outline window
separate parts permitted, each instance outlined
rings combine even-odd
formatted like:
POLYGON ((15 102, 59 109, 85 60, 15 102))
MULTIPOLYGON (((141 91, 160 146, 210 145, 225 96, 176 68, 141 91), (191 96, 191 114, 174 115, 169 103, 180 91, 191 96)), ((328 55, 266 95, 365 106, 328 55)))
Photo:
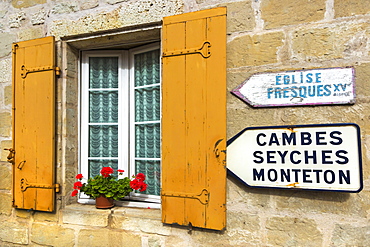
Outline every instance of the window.
POLYGON ((161 132, 161 94, 160 71, 160 56, 159 43, 135 48, 128 50, 107 50, 82 52, 81 79, 81 92, 80 159, 80 167, 83 174, 90 177, 97 175, 103 166, 109 166, 115 169, 122 169, 126 172, 122 176, 131 176, 139 172, 145 173, 147 179, 148 189, 144 192, 132 192, 129 200, 135 200, 155 202, 159 202, 161 165, 161 132))

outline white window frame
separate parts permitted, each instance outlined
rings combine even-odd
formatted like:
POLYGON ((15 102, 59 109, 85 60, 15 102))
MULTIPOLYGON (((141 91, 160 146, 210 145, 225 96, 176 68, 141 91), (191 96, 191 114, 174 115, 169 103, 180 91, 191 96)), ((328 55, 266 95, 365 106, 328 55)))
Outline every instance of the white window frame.
MULTIPOLYGON (((134 55, 161 48, 158 41, 157 43, 142 46, 128 50, 111 50, 83 51, 81 55, 80 76, 79 86, 80 88, 79 98, 80 106, 79 148, 80 152, 79 157, 79 173, 82 173, 84 177, 88 177, 88 148, 88 144, 89 128, 86 127, 89 125, 89 82, 89 57, 118 57, 118 78, 119 82, 118 91, 118 106, 119 110, 118 115, 119 122, 118 127, 119 135, 118 169, 122 169, 125 171, 122 177, 131 177, 135 172, 135 147, 134 100, 134 55), (124 119, 130 119, 126 122, 124 119)), ((121 206, 145 207, 160 208, 160 196, 154 195, 149 195, 131 192, 127 200, 116 202, 116 205, 121 206)), ((90 204, 94 203, 95 199, 91 199, 86 195, 80 192, 78 202, 90 204)), ((161 91, 161 82, 158 85, 161 91)), ((161 124, 161 120, 155 122, 161 124)), ((100 91, 102 89, 95 89, 100 91)))

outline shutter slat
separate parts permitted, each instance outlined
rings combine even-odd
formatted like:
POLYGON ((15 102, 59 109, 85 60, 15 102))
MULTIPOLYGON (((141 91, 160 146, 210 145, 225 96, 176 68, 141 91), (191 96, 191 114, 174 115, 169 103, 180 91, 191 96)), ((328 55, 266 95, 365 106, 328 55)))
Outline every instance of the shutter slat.
MULTIPOLYGON (((163 67, 166 67, 168 73, 163 73, 161 80, 171 82, 163 85, 162 91, 164 99, 168 102, 175 102, 169 105, 163 101, 162 106, 162 123, 166 123, 162 128, 162 140, 165 140, 169 143, 176 143, 176 148, 169 146, 163 146, 162 153, 162 191, 173 192, 184 191, 185 187, 185 183, 177 183, 174 181, 184 181, 186 172, 185 167, 180 165, 186 162, 185 117, 186 112, 184 111, 185 103, 185 73, 185 69, 179 70, 178 67, 185 67, 185 58, 182 56, 175 56, 170 59, 163 59, 163 67), (170 166, 171 162, 176 169, 169 169, 163 170, 163 164, 167 164, 170 166), (163 176, 163 171, 165 171, 166 176, 163 176), (176 115, 176 118, 171 117, 176 115)), ((177 23, 179 24, 169 26, 163 29, 164 36, 170 36, 172 33, 176 33, 171 39, 163 39, 164 46, 162 47, 167 51, 185 49, 185 32, 177 33, 177 30, 184 30, 184 23, 177 23)), ((176 197, 162 197, 162 205, 167 205, 167 213, 163 215, 165 223, 172 223, 176 222, 178 212, 184 212, 185 206, 185 198, 176 197)), ((182 225, 186 222, 177 222, 182 225)))
POLYGON ((186 225, 220 230, 226 227, 226 181, 225 158, 226 132, 226 8, 217 8, 177 16, 164 18, 163 27, 163 51, 165 55, 162 59, 163 79, 162 155, 162 219, 164 223, 186 225), (202 46, 206 41, 211 43, 210 49, 211 55, 207 57, 200 53, 193 53, 194 49, 202 46), (215 151, 215 143, 219 151, 215 151), (178 51, 185 52, 182 56, 178 51), (176 55, 171 56, 171 52, 176 55))

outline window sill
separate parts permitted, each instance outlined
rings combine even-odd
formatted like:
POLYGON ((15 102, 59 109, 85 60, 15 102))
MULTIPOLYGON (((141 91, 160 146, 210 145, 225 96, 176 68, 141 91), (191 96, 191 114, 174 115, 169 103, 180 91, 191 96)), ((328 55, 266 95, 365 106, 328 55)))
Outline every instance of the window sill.
MULTIPOLYGON (((155 209, 159 209, 161 208, 161 204, 159 203, 148 202, 130 201, 116 201, 114 202, 116 207, 123 207, 138 208, 155 209)), ((78 203, 84 205, 82 204, 89 205, 95 205, 95 200, 93 199, 80 199, 82 198, 78 199, 78 203)))
POLYGON ((123 228, 128 227, 123 224, 121 226, 117 226, 118 222, 124 221, 126 222, 129 217, 133 221, 143 221, 158 222, 155 224, 161 225, 161 210, 155 208, 151 208, 125 207, 116 206, 110 209, 96 209, 95 206, 96 205, 88 204, 75 203, 75 204, 68 205, 61 211, 63 223, 68 224, 80 225, 87 226, 103 227, 110 226, 110 219, 114 218, 115 225, 110 227, 117 228, 123 228))

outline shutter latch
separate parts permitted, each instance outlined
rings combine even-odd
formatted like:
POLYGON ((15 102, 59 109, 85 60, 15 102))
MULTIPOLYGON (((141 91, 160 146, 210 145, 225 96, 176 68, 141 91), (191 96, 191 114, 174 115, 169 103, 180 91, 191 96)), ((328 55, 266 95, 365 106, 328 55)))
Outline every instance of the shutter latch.
POLYGON ((30 68, 26 68, 25 65, 22 65, 21 68, 21 76, 23 79, 26 78, 27 74, 30 73, 39 72, 44 71, 55 70, 55 72, 57 76, 60 75, 60 68, 58 67, 50 66, 46 66, 30 68))
POLYGON ((58 184, 51 185, 45 184, 32 183, 28 183, 26 179, 24 178, 22 178, 21 181, 21 191, 23 192, 27 190, 28 188, 32 188, 49 189, 55 189, 55 192, 59 192, 60 190, 60 185, 58 184))
POLYGON ((210 50, 211 44, 209 41, 205 41, 200 48, 194 48, 188 49, 178 50, 167 52, 163 52, 162 57, 166 57, 182 55, 193 54, 197 53, 201 54, 204 58, 207 58, 211 56, 211 52, 210 50))
POLYGON ((188 193, 181 193, 171 192, 163 193, 160 195, 167 197, 176 197, 183 198, 196 199, 200 201, 201 203, 205 205, 209 203, 209 193, 207 189, 203 189, 201 193, 200 194, 188 193))
POLYGON ((7 161, 10 163, 14 164, 14 158, 15 150, 11 148, 7 149, 8 148, 3 149, 9 151, 9 153, 7 157, 7 161))

